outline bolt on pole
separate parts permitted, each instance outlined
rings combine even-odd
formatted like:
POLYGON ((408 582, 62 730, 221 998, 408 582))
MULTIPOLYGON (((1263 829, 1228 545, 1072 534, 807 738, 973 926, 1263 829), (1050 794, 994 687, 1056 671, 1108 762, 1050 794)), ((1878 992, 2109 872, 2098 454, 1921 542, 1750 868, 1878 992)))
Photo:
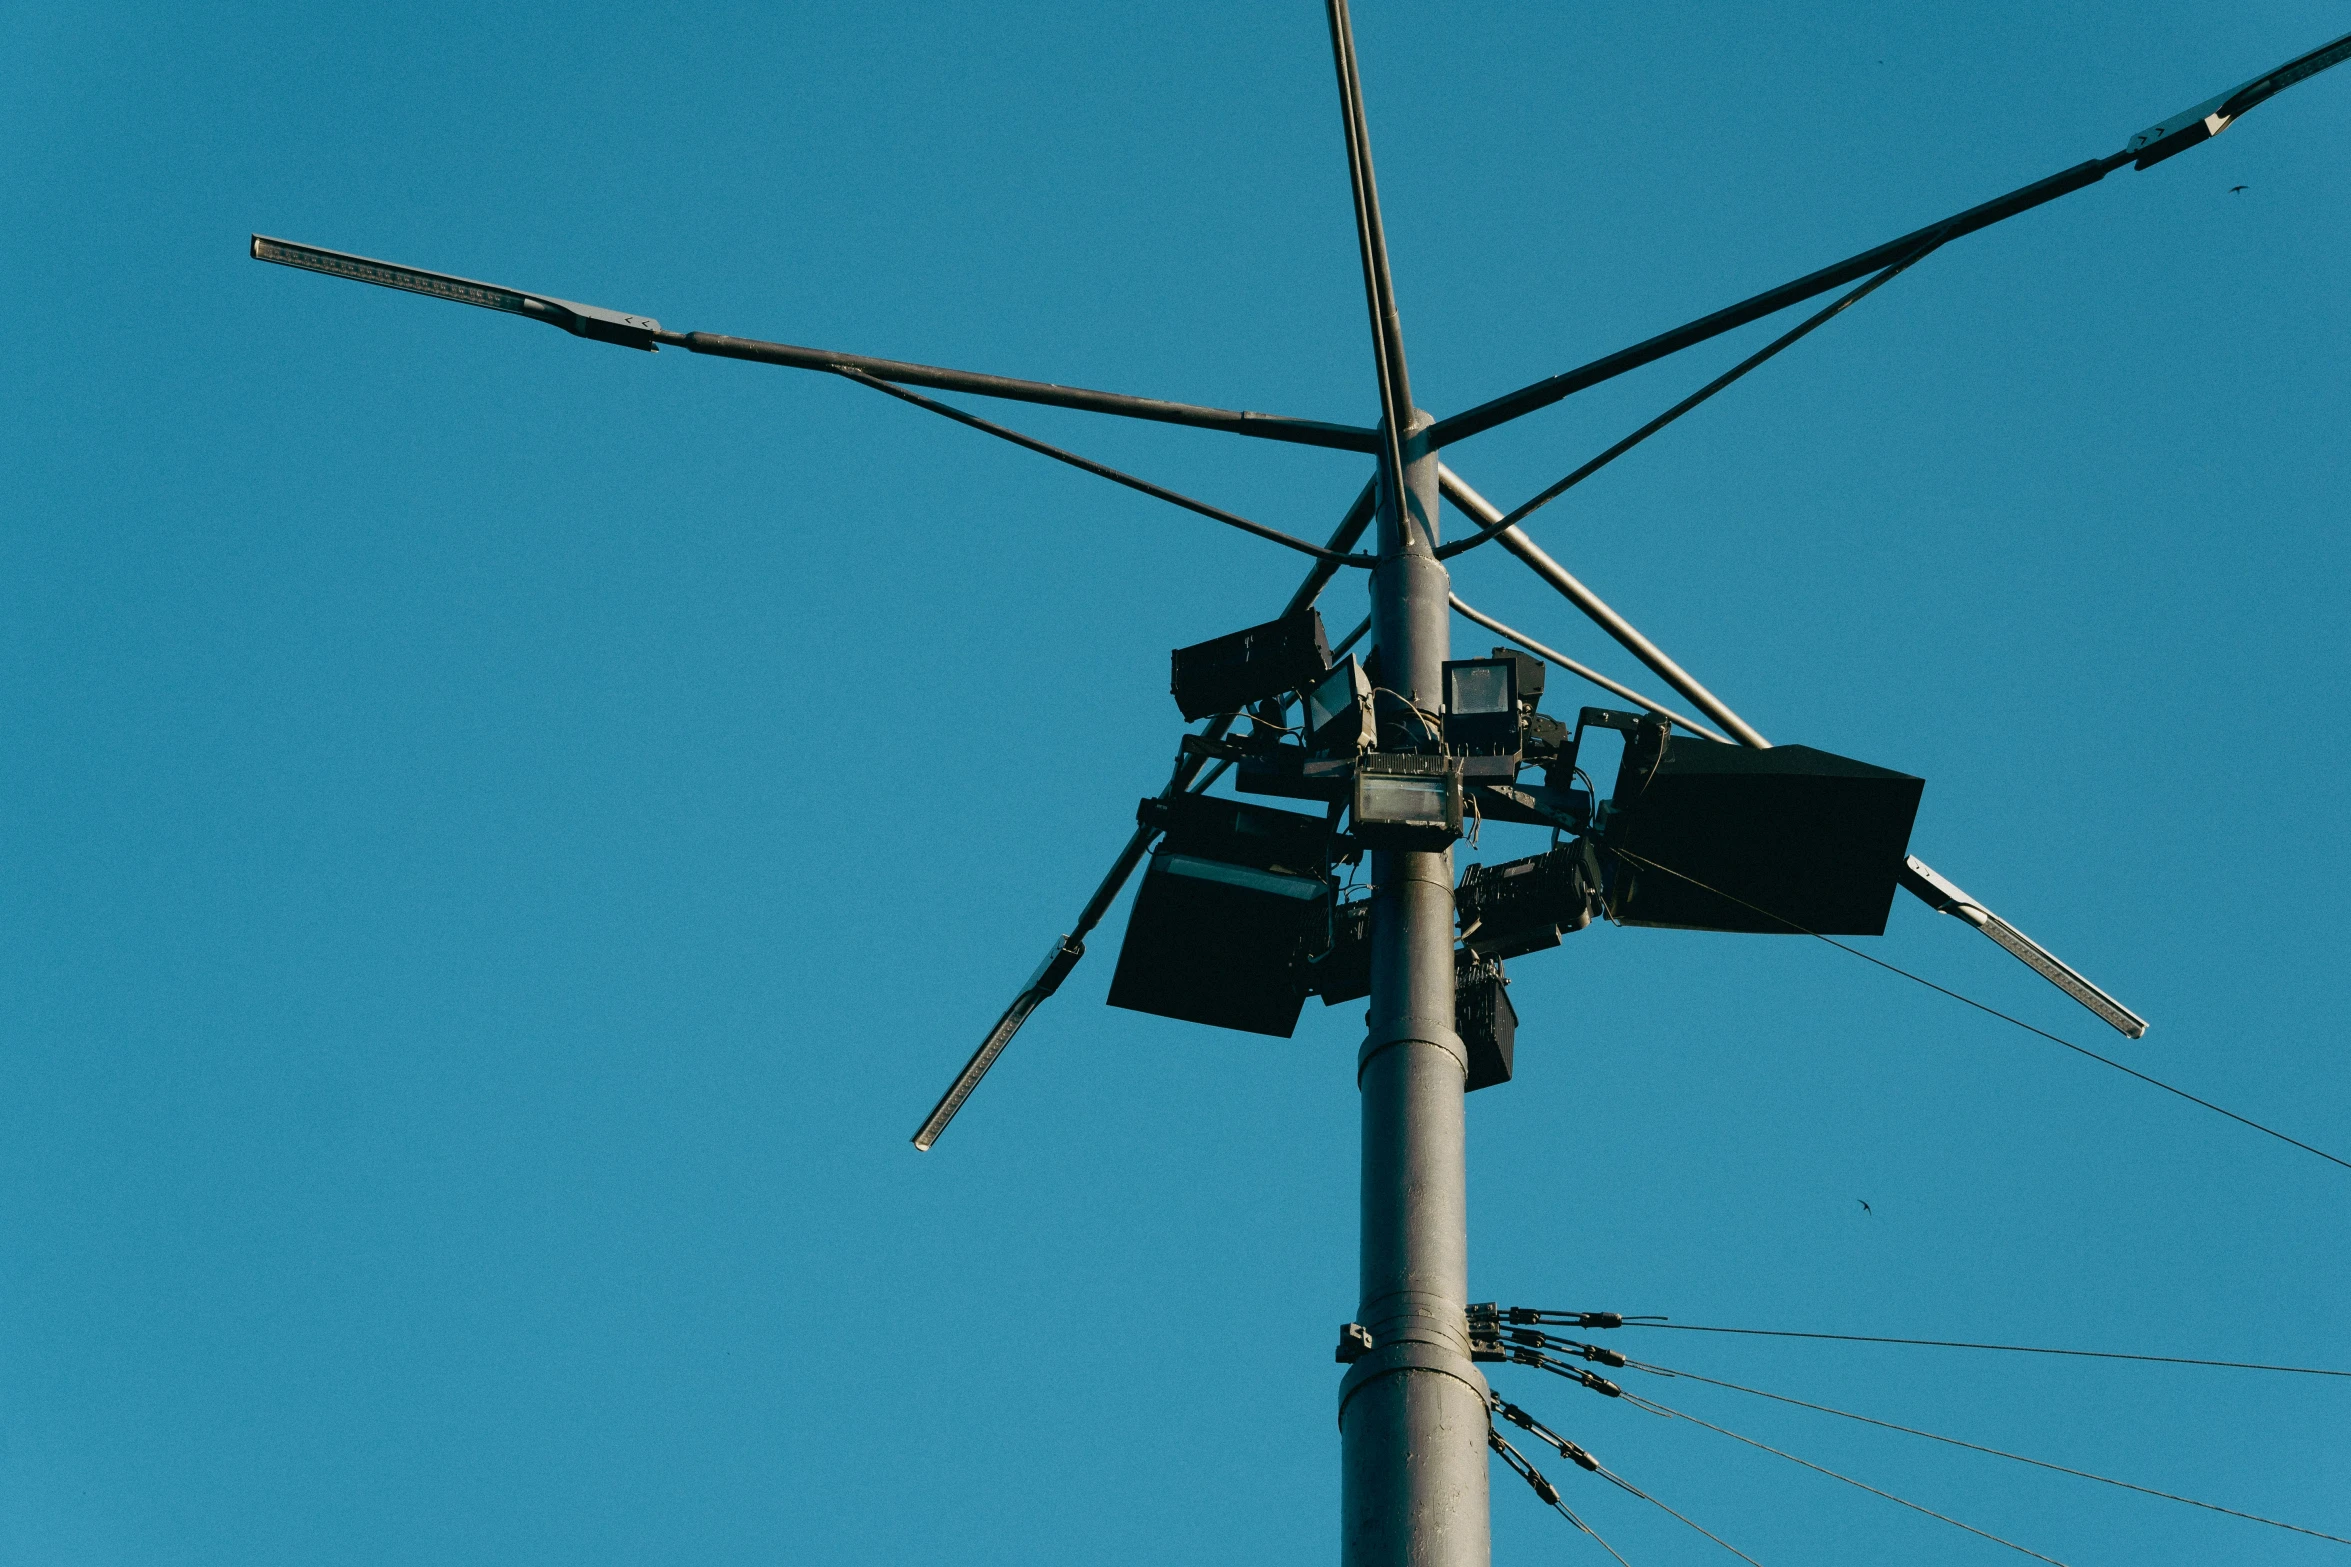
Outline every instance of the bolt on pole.
MULTIPOLYGON (((1486 1385, 1469 1359, 1464 1112, 1467 1053, 1455 1029, 1452 854, 1447 850, 1374 853, 1370 1027, 1357 1067, 1362 1113, 1360 1321, 1375 1346, 1352 1365, 1341 1382, 1342 1564, 1352 1567, 1488 1567, 1490 1552, 1486 1385)), ((1436 559, 1439 460, 1423 436, 1430 419, 1414 413, 1402 499, 1382 495, 1371 607, 1382 684, 1431 714, 1442 710, 1441 671, 1449 643, 1448 573, 1436 559)))

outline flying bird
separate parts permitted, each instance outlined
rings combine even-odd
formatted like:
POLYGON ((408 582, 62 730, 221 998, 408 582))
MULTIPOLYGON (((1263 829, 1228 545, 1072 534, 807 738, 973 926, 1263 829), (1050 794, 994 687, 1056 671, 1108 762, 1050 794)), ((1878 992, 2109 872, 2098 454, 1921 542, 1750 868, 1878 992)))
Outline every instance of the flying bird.
POLYGON ((1869 1203, 1865 1200, 1857 1198, 1856 1200, 1866 1214, 1873 1214, 1874 1211, 1869 1203))
POLYGON ((2240 193, 2249 189, 2249 186, 2241 184, 2230 187, 2230 193, 2240 193))

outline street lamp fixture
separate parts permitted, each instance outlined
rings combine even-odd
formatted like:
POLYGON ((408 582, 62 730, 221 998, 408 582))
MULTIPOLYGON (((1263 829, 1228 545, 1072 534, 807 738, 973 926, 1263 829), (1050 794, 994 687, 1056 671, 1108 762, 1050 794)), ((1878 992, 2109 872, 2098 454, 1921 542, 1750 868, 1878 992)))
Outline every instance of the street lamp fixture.
POLYGON ((541 320, 576 336, 654 352, 662 328, 657 320, 497 285, 254 234, 250 254, 256 259, 541 320))

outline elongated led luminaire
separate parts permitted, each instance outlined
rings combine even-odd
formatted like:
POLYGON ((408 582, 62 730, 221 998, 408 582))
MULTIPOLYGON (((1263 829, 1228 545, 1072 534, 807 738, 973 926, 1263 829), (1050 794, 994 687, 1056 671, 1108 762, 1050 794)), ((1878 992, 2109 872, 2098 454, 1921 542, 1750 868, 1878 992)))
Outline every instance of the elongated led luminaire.
POLYGON ((911 1140, 920 1152, 930 1149, 1034 1010, 1053 994, 1084 954, 1083 942, 1065 935, 1033 974, 911 1140))
POLYGON ((1903 886, 1931 907, 1968 922, 2121 1033, 2134 1039, 2144 1036, 2148 1023, 2031 939, 1914 857, 1907 857, 1900 879, 1903 886))
POLYGON ((2215 136, 2255 106, 2291 86, 2351 57, 2351 35, 2344 36, 2153 126, 2133 137, 2125 149, 2135 156, 2135 168, 2143 170, 2215 136))
POLYGON ((541 320, 577 336, 655 352, 659 321, 501 286, 257 235, 250 240, 252 258, 541 320))

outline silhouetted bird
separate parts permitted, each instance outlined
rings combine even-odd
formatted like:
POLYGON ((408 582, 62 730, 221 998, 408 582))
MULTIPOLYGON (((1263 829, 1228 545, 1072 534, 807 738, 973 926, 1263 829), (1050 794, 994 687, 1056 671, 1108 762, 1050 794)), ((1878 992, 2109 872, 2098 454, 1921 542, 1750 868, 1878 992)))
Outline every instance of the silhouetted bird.
POLYGON ((2240 184, 2230 187, 2230 193, 2240 193, 2249 189, 2248 185, 2240 184))
POLYGON ((1856 1200, 1863 1209, 1865 1213, 1874 1213, 1870 1205, 1864 1200, 1856 1198, 1856 1200))

